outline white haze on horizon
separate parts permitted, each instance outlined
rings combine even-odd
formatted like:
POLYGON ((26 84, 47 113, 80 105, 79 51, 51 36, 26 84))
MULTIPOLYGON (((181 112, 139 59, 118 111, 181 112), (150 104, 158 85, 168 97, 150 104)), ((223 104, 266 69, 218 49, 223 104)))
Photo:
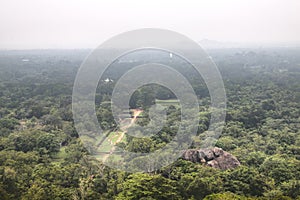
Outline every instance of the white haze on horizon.
POLYGON ((197 41, 204 39, 215 40, 224 45, 228 43, 232 44, 295 45, 300 45, 300 0, 294 0, 203 0, 197 1, 153 0, 149 1, 133 0, 124 1, 120 0, 48 0, 0 0, 0 49, 30 49, 65 48, 94 48, 110 37, 126 31, 142 28, 164 28, 179 32, 197 41))

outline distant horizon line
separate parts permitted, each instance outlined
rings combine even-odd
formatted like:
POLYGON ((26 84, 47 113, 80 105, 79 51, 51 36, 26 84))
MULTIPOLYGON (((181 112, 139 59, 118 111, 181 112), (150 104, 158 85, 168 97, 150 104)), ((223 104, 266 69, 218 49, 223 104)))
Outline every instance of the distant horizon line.
MULTIPOLYGON (((230 49, 257 48, 299 48, 300 46, 300 41, 290 42, 241 42, 221 41, 209 39, 203 38, 205 39, 202 39, 197 41, 200 46, 204 49, 230 49)), ((91 47, 53 47, 49 46, 49 47, 20 47, 13 48, 7 47, 9 48, 5 47, 2 48, 0 44, 0 51, 8 51, 29 50, 92 50, 97 48, 98 46, 94 47, 90 46, 91 47)))
MULTIPOLYGON (((231 47, 223 47, 207 48, 201 47, 205 50, 209 50, 226 49, 264 49, 281 48, 300 48, 300 45, 295 46, 281 45, 275 45, 273 46, 249 46, 231 47)), ((91 51, 97 48, 30 48, 18 49, 0 48, 0 51, 45 51, 49 50, 53 51, 66 50, 84 50, 91 51)))

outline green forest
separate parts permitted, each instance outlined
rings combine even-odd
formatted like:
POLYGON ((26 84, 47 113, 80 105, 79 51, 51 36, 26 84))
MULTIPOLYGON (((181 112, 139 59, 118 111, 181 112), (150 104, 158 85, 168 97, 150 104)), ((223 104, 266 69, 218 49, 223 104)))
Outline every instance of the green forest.
MULTIPOLYGON (((90 50, 46 50, 0 51, 0 200, 81 200, 108 199, 127 200, 158 199, 175 200, 180 199, 229 200, 233 199, 248 200, 285 200, 300 199, 300 48, 262 48, 252 49, 234 48, 232 49, 212 49, 207 51, 218 67, 223 78, 227 97, 227 105, 225 127, 215 146, 235 156, 242 165, 232 169, 222 170, 180 159, 168 166, 146 173, 130 173, 108 167, 91 155, 84 146, 74 126, 72 110, 72 88, 78 69, 90 50)), ((187 77, 194 89, 200 103, 198 132, 190 149, 200 148, 202 133, 208 129, 210 118, 210 97, 206 86, 202 79, 195 75, 193 68, 175 57, 170 60, 167 53, 154 52, 138 53, 134 55, 138 60, 128 56, 112 64, 99 83, 95 100, 96 112, 100 126, 108 133, 116 133, 120 128, 113 117, 110 104, 111 96, 115 84, 122 74, 133 66, 153 61, 168 64, 187 77)), ((180 122, 180 106, 175 95, 166 88, 155 85, 148 85, 137 90, 130 100, 130 108, 143 110, 135 122, 143 126, 149 122, 149 107, 155 103, 163 105, 167 113, 167 122, 161 130, 152 137, 139 139, 129 136, 118 142, 118 146, 132 152, 151 152, 164 146, 172 140, 180 122)), ((127 131, 140 131, 131 126, 127 131)))

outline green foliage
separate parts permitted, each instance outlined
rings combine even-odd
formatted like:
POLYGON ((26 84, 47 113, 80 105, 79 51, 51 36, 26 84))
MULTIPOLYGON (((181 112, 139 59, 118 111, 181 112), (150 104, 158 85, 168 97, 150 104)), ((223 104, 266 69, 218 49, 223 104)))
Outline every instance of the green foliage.
POLYGON ((119 187, 121 191, 116 198, 117 199, 128 199, 132 200, 149 199, 181 199, 175 186, 175 182, 171 180, 164 178, 163 177, 159 175, 155 175, 141 174, 137 173, 137 174, 130 175, 126 181, 119 186, 119 187))
POLYGON ((290 180, 286 182, 283 182, 280 187, 283 192, 284 195, 294 198, 300 197, 300 181, 298 180, 290 180))
MULTIPOLYGON (((77 70, 88 51, 16 51, 0 51, 0 199, 28 200, 35 199, 72 199, 76 200, 99 199, 217 199, 263 200, 300 199, 300 106, 300 90, 299 49, 286 49, 259 50, 233 49, 212 51, 212 55, 219 67, 222 74, 227 95, 227 111, 225 127, 216 145, 236 156, 243 165, 234 169, 223 171, 179 159, 174 163, 151 173, 140 173, 130 174, 109 168, 91 158, 78 137, 72 118, 72 87, 77 70), (30 65, 20 62, 20 57, 27 57, 34 61, 30 65), (279 70, 285 68, 284 73, 279 70)), ((143 108, 142 117, 135 122, 142 126, 149 126, 145 131, 133 126, 126 131, 129 133, 139 133, 146 137, 136 138, 128 135, 118 146, 132 152, 151 152, 163 147, 173 139, 177 132, 181 121, 180 103, 172 92, 166 88, 152 84, 139 88, 129 101, 131 108, 143 108), (155 103, 166 109, 167 115, 165 126, 153 135, 152 132, 158 128, 150 122, 149 108, 155 103)), ((99 81, 95 99, 96 113, 101 127, 109 133, 120 131, 111 112, 111 95, 116 81, 131 65, 125 62, 114 62, 104 76, 114 80, 109 82, 99 81)), ((170 62, 170 60, 157 60, 171 65, 190 80, 200 103, 198 133, 191 148, 199 148, 210 122, 211 111, 209 94, 204 81, 199 79, 192 67, 183 62, 170 62)), ((181 122, 186 132, 190 131, 187 121, 181 122)), ((138 158, 131 161, 151 166, 151 163, 143 163, 138 158)), ((87 130, 92 130, 94 125, 86 124, 87 130)), ((154 117, 160 121, 159 114, 155 113, 154 117)), ((117 138, 110 138, 115 142, 117 138)), ((148 60, 147 56, 142 58, 148 60)))
POLYGON ((300 161, 296 160, 292 158, 284 157, 279 155, 275 155, 266 159, 260 168, 260 171, 269 177, 273 178, 274 179, 276 184, 280 184, 280 183, 288 181, 294 178, 295 177, 300 177, 300 161))
POLYGON ((230 192, 225 192, 227 193, 214 194, 206 196, 203 200, 253 200, 257 198, 251 198, 235 194, 230 192))
POLYGON ((10 146, 8 147, 17 151, 29 152, 30 151, 38 151, 41 155, 55 153, 59 151, 59 142, 57 138, 54 134, 41 131, 31 130, 33 131, 27 130, 25 131, 12 133, 9 137, 9 141, 10 146))
POLYGON ((225 182, 224 186, 226 191, 230 191, 241 195, 246 194, 253 196, 262 196, 264 192, 269 191, 272 187, 272 186, 269 182, 272 180, 261 174, 254 168, 241 166, 234 170, 224 174, 224 182, 225 182))

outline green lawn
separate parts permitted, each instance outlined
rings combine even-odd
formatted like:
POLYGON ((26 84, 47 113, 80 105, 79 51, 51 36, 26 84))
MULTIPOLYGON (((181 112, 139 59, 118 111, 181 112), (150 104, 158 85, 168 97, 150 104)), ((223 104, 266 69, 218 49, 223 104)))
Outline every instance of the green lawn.
POLYGON ((105 139, 103 143, 102 143, 98 149, 99 152, 109 152, 111 150, 112 146, 110 143, 111 142, 107 139, 105 139))
POLYGON ((172 105, 176 107, 180 106, 180 103, 178 99, 174 99, 162 100, 156 99, 155 102, 157 104, 159 104, 163 106, 170 106, 172 105))
MULTIPOLYGON (((115 144, 121 134, 121 132, 110 132, 108 136, 103 142, 98 149, 99 152, 109 152, 112 147, 111 142, 110 142, 111 140, 113 144, 115 144)), ((120 141, 124 141, 125 137, 124 138, 120 141)))

